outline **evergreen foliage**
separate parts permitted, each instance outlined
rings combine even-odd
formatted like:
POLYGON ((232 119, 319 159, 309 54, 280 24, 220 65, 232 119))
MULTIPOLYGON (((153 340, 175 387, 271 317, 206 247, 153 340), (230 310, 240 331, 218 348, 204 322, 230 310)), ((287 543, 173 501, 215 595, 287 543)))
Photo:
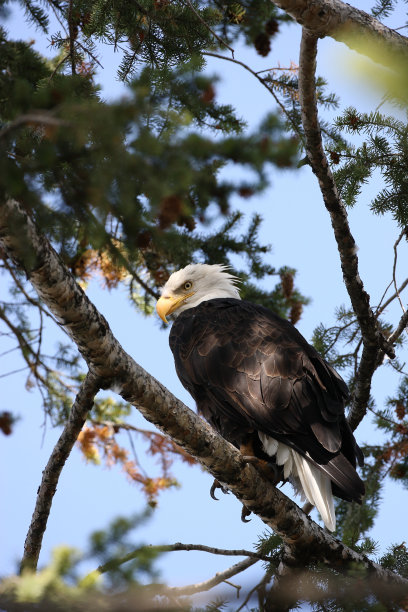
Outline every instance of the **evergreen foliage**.
POLYGON ((407 125, 402 121, 390 116, 385 116, 376 111, 370 114, 360 113, 355 108, 349 108, 336 122, 337 127, 353 134, 364 134, 367 138, 361 145, 357 146, 348 145, 345 149, 338 148, 334 151, 336 164, 341 163, 340 167, 336 170, 336 181, 346 204, 350 206, 354 205, 363 185, 372 177, 375 171, 380 171, 385 186, 371 202, 371 209, 377 214, 384 214, 390 212, 401 227, 405 227, 408 222, 408 212, 406 201, 407 179, 406 175, 407 153, 407 125))
MULTIPOLYGON (((246 46, 264 58, 292 20, 268 0, 138 0, 131 3, 119 0, 54 0, 47 2, 19 0, 20 11, 50 40, 54 58, 43 58, 30 43, 16 40, 4 24, 0 29, 0 199, 17 199, 51 243, 82 286, 98 273, 107 290, 123 285, 134 308, 150 316, 161 286, 173 271, 193 261, 227 264, 242 281, 242 297, 265 305, 296 325, 309 301, 295 285, 296 270, 287 266, 275 268, 268 257, 271 247, 260 242, 261 215, 245 216, 245 201, 266 189, 271 168, 295 170, 305 162, 305 140, 299 103, 297 66, 271 68, 258 72, 243 64, 254 76, 254 85, 266 88, 277 106, 251 132, 233 107, 217 101, 217 77, 206 72, 206 57, 220 57, 234 62, 233 45, 246 46), (125 97, 107 101, 100 90, 100 56, 105 45, 122 54, 117 77, 127 84, 125 97)), ((12 610, 146 610, 155 608, 197 610, 190 601, 170 594, 160 582, 156 564, 161 548, 135 544, 130 535, 148 519, 161 491, 179 484, 170 471, 175 458, 190 463, 195 461, 165 435, 128 425, 130 406, 107 395, 97 400, 77 443, 88 462, 118 465, 146 496, 149 509, 139 515, 119 518, 93 535, 84 553, 65 547, 56 550, 50 562, 35 576, 27 572, 4 579, 0 585, 0 607, 12 610), (142 442, 147 453, 158 460, 158 473, 145 472, 133 446, 130 453, 120 435, 125 431, 142 442), (83 561, 95 568, 89 574, 82 570, 83 561)), ((375 110, 369 114, 349 107, 333 122, 320 122, 338 190, 347 206, 359 205, 365 185, 375 178, 381 186, 369 206, 374 215, 391 214, 401 232, 399 241, 408 237, 408 134, 405 75, 397 118, 375 110)), ((2 333, 16 342, 28 390, 36 385, 41 392, 44 411, 53 426, 60 427, 67 421, 76 391, 84 378, 83 363, 67 338, 51 354, 43 339, 49 326, 56 323, 13 262, 0 250, 2 282, 7 288, 0 297, 2 333)), ((287 553, 280 537, 266 532, 253 547, 264 563, 264 578, 248 592, 246 603, 252 610, 297 609, 309 601, 314 610, 398 610, 401 594, 379 593, 361 566, 344 572, 310 564, 287 580, 280 570, 287 553)), ((391 365, 400 375, 399 387, 382 408, 371 398, 368 406, 383 437, 383 443, 364 445, 365 463, 362 473, 367 492, 362 506, 336 501, 337 536, 348 546, 370 558, 377 558, 378 545, 369 536, 377 517, 387 477, 408 488, 408 376, 397 359, 391 365)), ((335 325, 320 324, 314 332, 313 345, 346 379, 353 393, 364 343, 355 313, 344 305, 337 310, 335 325)), ((408 553, 404 540, 394 545, 376 561, 382 566, 408 579, 408 553)), ((327 91, 327 83, 320 76, 315 84, 318 103, 322 110, 335 110, 339 97, 327 91)), ((0 413, 0 432, 11 436, 17 417, 8 408, 0 413)), ((378 18, 388 17, 396 8, 395 0, 378 0, 371 13, 378 18)), ((393 329, 380 302, 374 314, 385 337, 393 329)), ((230 609, 223 598, 201 608, 207 612, 230 609)), ((405 347, 403 335, 397 341, 397 349, 405 347)), ((1 15, 7 17, 7 4, 1 4, 1 15)), ((394 299, 400 298, 396 281, 394 299)))

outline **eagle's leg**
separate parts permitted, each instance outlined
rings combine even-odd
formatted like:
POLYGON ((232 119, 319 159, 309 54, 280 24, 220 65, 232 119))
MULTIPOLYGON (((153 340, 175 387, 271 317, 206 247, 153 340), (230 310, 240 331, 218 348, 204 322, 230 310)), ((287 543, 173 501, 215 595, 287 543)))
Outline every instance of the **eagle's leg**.
POLYGON ((271 481, 273 485, 277 485, 283 478, 282 468, 275 463, 261 458, 255 454, 254 447, 253 434, 251 434, 240 444, 240 451, 242 454, 245 461, 252 464, 267 480, 271 481))
MULTIPOLYGON (((254 432, 250 432, 248 436, 241 442, 240 449, 244 459, 247 463, 251 463, 255 468, 261 472, 261 474, 275 485, 282 479, 282 470, 274 463, 268 461, 257 456, 254 449, 254 436, 258 435, 254 432)), ((252 512, 244 505, 242 505, 241 520, 246 523, 250 521, 247 518, 252 512)))
POLYGON ((227 494, 230 492, 216 479, 214 479, 214 481, 211 487, 210 491, 210 495, 214 500, 218 501, 218 499, 215 495, 216 488, 217 489, 221 489, 222 493, 227 494))

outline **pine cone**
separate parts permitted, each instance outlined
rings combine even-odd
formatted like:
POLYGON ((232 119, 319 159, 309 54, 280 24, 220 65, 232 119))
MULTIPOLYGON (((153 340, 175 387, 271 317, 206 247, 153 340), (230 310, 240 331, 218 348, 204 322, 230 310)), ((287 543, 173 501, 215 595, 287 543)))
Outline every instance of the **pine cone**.
POLYGON ((265 32, 270 36, 274 36, 279 30, 279 25, 276 19, 272 18, 265 24, 265 32))
POLYGON ((290 272, 286 272, 282 274, 281 275, 281 280, 282 292, 285 298, 289 298, 292 295, 293 291, 294 283, 293 274, 289 273, 290 272))
POLYGON ((269 53, 271 49, 271 45, 269 37, 266 33, 262 32, 257 35, 254 41, 254 46, 260 56, 266 57, 269 53))
POLYGON ((298 322, 301 316, 303 309, 303 305, 299 302, 297 302, 292 306, 289 317, 290 322, 294 325, 298 322))

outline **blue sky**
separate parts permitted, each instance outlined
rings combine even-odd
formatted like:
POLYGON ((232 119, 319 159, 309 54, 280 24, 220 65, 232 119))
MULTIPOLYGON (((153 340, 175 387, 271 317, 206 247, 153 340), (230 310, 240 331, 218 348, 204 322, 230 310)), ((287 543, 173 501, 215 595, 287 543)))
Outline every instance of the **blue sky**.
MULTIPOLYGON (((316 325, 333 322, 335 308, 349 302, 342 279, 338 255, 329 220, 317 184, 308 167, 295 171, 271 171, 271 188, 264 194, 240 205, 249 213, 260 212, 265 218, 261 233, 261 240, 274 246, 267 260, 276 267, 287 265, 297 269, 296 283, 300 290, 312 300, 298 325, 299 329, 309 340, 316 325)), ((40 397, 37 390, 25 390, 26 372, 0 379, 0 410, 11 410, 21 416, 12 436, 1 438, 0 457, 3 467, 0 477, 3 500, 0 512, 0 538, 3 553, 0 562, 0 576, 13 572, 20 557, 42 471, 59 434, 48 425, 45 429, 40 397)), ((173 472, 182 485, 180 489, 163 492, 153 519, 135 535, 135 543, 199 543, 225 548, 251 548, 266 527, 256 516, 245 526, 240 520, 241 505, 232 495, 220 496, 220 501, 214 502, 208 494, 213 479, 197 467, 193 468, 176 463, 173 472)), ((106 469, 85 463, 76 448, 63 471, 52 509, 40 563, 47 563, 51 548, 62 543, 84 549, 87 535, 93 530, 102 528, 116 515, 129 515, 144 508, 144 498, 135 486, 130 485, 118 468, 106 469)), ((109 322, 115 335, 132 357, 190 407, 194 408, 193 402, 176 378, 168 342, 168 330, 162 331, 156 318, 144 318, 127 303, 125 290, 103 292, 96 281, 90 284, 88 295, 109 322)), ((375 181, 364 190, 359 203, 350 213, 350 222, 359 250, 360 274, 374 306, 392 277, 393 245, 399 233, 389 217, 375 217, 367 212, 367 202, 378 186, 375 181)), ((370 110, 380 102, 380 93, 366 89, 360 75, 353 75, 350 70, 355 54, 342 45, 328 39, 320 42, 318 72, 329 80, 329 89, 342 96, 342 108, 352 104, 362 110, 370 110)), ((222 80, 216 87, 218 99, 235 105, 250 125, 255 125, 273 105, 273 99, 248 73, 230 63, 210 60, 208 70, 221 74, 222 80)), ((159 563, 163 579, 175 586, 204 580, 239 560, 231 557, 211 557, 205 553, 178 552, 165 555, 159 563)), ((386 486, 380 515, 371 536, 380 542, 382 552, 389 544, 404 541, 404 509, 408 502, 408 494, 391 483, 386 486)), ((237 49, 236 57, 245 61, 258 71, 280 63, 284 67, 297 60, 300 29, 293 25, 274 43, 272 54, 266 59, 237 49)), ((106 97, 122 96, 123 86, 115 80, 115 64, 120 60, 112 54, 103 58, 102 81, 106 97)), ((379 408, 395 387, 395 380, 388 367, 375 375, 374 390, 379 408)), ((6 24, 17 37, 40 40, 42 35, 29 33, 19 17, 6 24)), ((368 418, 355 432, 359 442, 377 440, 368 418)), ((0 375, 22 365, 14 352, 0 360, 0 375)), ((408 259, 406 243, 400 250, 397 277, 402 282, 408 259)), ((245 585, 260 575, 260 569, 255 566, 233 582, 245 585)), ((135 409, 131 423, 147 426, 135 409)), ((57 331, 51 329, 48 341, 51 347, 57 340, 57 331)), ((401 312, 396 307, 388 316, 396 323, 401 312)), ((4 278, 0 277, 0 292, 5 291, 4 278)), ((359 8, 368 9, 369 3, 359 3, 359 8)), ((12 346, 4 342, 0 353, 12 346)), ((284 491, 291 495, 291 486, 285 485, 284 491)), ((142 462, 148 466, 152 462, 143 457, 142 462)), ((227 590, 232 599, 236 592, 227 590)))

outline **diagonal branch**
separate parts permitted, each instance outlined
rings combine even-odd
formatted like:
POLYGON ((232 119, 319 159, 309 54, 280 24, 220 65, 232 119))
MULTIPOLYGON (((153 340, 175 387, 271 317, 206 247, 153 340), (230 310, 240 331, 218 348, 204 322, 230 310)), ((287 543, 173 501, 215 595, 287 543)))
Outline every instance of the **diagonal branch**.
POLYGON ((398 57, 407 59, 408 53, 408 39, 382 23, 367 13, 339 0, 273 0, 273 3, 289 14, 300 24, 316 37, 321 38, 329 36, 340 42, 344 42, 349 47, 372 58, 377 62, 392 66, 392 60, 398 57))
POLYGON ((362 334, 363 346, 362 356, 358 370, 353 405, 349 418, 350 425, 354 430, 365 415, 370 394, 371 382, 376 366, 379 349, 383 349, 390 358, 395 358, 395 353, 391 344, 387 342, 379 330, 375 316, 371 309, 369 296, 365 290, 359 274, 357 248, 349 226, 347 213, 338 191, 324 151, 318 118, 315 81, 317 37, 303 28, 299 67, 299 93, 303 125, 305 134, 307 155, 313 171, 317 177, 326 208, 329 213, 340 257, 344 281, 362 334))
POLYGON ((293 565, 314 561, 323 562, 341 570, 348 566, 357 564, 378 580, 408 586, 408 581, 391 571, 386 570, 363 555, 352 550, 319 527, 295 504, 244 460, 240 452, 220 436, 206 423, 174 396, 126 353, 113 335, 106 320, 89 300, 44 235, 40 234, 29 216, 16 202, 10 201, 0 203, 0 243, 7 253, 25 273, 45 303, 69 333, 94 375, 103 378, 104 388, 109 387, 120 393, 124 399, 135 406, 142 414, 198 460, 216 478, 227 485, 229 489, 248 509, 256 514, 281 537, 292 553, 290 560, 293 565))
POLYGON ((169 587, 164 592, 165 595, 176 596, 181 596, 192 595, 196 593, 207 591, 245 570, 256 563, 258 559, 249 558, 239 562, 227 569, 216 573, 212 578, 202 582, 182 587, 169 587))
POLYGON ((92 373, 88 373, 80 388, 73 405, 67 422, 53 450, 43 473, 30 526, 26 538, 24 549, 24 554, 21 565, 21 570, 28 569, 36 569, 43 537, 46 527, 53 499, 61 472, 67 459, 86 420, 89 411, 92 407, 95 396, 101 385, 101 380, 92 373))

